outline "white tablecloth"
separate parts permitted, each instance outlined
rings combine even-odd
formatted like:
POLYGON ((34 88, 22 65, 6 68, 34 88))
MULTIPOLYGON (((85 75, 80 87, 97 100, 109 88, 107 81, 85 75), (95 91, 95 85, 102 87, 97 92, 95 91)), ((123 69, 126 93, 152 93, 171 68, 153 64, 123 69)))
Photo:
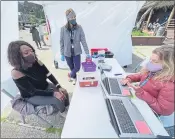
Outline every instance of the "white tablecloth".
MULTIPOLYGON (((66 119, 62 133, 61 137, 64 138, 116 138, 118 137, 110 122, 110 119, 107 110, 106 105, 100 85, 97 87, 92 87, 80 88, 78 83, 77 83, 75 88, 66 119)), ((135 99, 134 102, 135 103, 141 106, 137 109, 141 109, 141 112, 148 123, 148 124, 154 133, 154 134, 167 135, 167 133, 164 129, 163 127, 157 119, 147 104, 140 100, 135 99)), ((124 76, 125 75, 124 71, 115 59, 106 59, 106 62, 113 67, 112 71, 106 74, 109 76, 113 76, 116 73, 122 72, 124 76)), ((98 75, 98 70, 97 73, 98 75)))

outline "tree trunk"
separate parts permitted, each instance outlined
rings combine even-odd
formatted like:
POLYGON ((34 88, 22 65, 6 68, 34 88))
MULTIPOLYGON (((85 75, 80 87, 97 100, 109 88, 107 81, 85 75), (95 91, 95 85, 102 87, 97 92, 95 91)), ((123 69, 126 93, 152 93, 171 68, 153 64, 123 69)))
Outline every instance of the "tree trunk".
POLYGON ((160 1, 156 1, 153 3, 154 4, 150 6, 141 17, 138 23, 137 24, 137 29, 140 29, 142 23, 145 18, 149 12, 153 9, 154 9, 155 6, 159 3, 160 3, 160 1))
POLYGON ((153 8, 154 7, 150 7, 150 9, 149 7, 141 17, 138 23, 137 24, 137 29, 140 29, 142 23, 146 16, 153 8))
POLYGON ((153 12, 153 8, 150 12, 147 22, 146 27, 147 30, 148 28, 148 26, 153 12))

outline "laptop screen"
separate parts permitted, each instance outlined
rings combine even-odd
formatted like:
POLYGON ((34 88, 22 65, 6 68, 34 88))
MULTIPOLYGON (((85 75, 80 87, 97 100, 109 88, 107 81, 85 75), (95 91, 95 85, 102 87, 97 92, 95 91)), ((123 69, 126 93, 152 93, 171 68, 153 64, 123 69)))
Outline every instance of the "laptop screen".
POLYGON ((106 77, 106 76, 102 68, 101 67, 102 66, 98 66, 100 67, 100 74, 101 74, 100 77, 101 75, 101 80, 103 83, 104 85, 104 82, 103 82, 106 77))

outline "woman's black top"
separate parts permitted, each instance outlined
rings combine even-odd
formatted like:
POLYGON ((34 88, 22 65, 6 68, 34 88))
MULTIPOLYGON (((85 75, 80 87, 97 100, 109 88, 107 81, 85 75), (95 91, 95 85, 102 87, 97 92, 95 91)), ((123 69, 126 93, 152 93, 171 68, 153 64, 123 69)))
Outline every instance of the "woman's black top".
POLYGON ((25 76, 18 79, 14 79, 14 81, 18 88, 20 92, 22 97, 25 98, 31 97, 34 96, 53 96, 53 90, 47 90, 48 84, 47 80, 46 82, 47 76, 47 75, 49 72, 45 65, 44 64, 42 65, 40 64, 36 61, 33 65, 33 66, 25 70, 23 69, 17 70, 19 71, 25 75, 25 76))

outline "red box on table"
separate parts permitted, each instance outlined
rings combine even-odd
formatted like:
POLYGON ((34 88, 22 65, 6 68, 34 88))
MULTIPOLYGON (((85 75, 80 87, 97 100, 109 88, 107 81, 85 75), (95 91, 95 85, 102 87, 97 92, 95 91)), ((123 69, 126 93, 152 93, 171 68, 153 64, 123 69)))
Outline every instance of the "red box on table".
POLYGON ((82 87, 96 87, 98 84, 98 77, 96 72, 90 72, 85 74, 83 73, 79 74, 78 76, 79 80, 78 78, 79 82, 79 86, 82 87))
POLYGON ((92 48, 91 51, 91 55, 95 55, 93 54, 96 53, 98 54, 98 51, 103 50, 106 52, 109 50, 106 48, 92 48))

